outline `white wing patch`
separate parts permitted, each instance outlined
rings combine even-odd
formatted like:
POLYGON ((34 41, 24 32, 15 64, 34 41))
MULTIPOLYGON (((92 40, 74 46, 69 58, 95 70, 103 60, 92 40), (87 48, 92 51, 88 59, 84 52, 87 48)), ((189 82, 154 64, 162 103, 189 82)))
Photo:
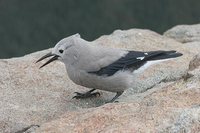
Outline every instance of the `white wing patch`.
POLYGON ((138 57, 135 59, 142 60, 146 57, 138 57))
MULTIPOLYGON (((143 57, 138 57, 135 59, 142 60, 146 57, 145 56, 143 57)), ((148 53, 144 53, 144 55, 148 55, 148 53)))
POLYGON ((135 74, 138 73, 141 73, 148 68, 153 65, 159 63, 170 60, 172 59, 165 59, 163 60, 150 61, 146 61, 148 62, 146 63, 142 66, 136 70, 132 72, 135 74))

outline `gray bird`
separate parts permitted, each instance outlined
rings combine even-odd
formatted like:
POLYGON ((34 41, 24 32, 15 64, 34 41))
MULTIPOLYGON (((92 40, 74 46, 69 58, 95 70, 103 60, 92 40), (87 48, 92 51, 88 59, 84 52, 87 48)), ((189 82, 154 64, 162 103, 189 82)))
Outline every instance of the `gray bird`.
POLYGON ((77 84, 92 89, 85 93, 74 92, 77 94, 73 98, 86 98, 100 94, 98 92, 94 93, 93 91, 97 89, 111 92, 115 92, 117 94, 108 102, 113 102, 127 89, 133 86, 132 82, 135 74, 142 72, 147 65, 148 67, 149 62, 158 60, 162 60, 171 58, 175 58, 181 56, 182 54, 175 51, 151 51, 147 52, 135 51, 131 51, 114 48, 110 48, 101 46, 94 42, 89 42, 81 38, 79 34, 76 34, 63 39, 56 44, 52 51, 39 59, 36 63, 46 58, 54 56, 39 68, 41 68, 54 61, 59 60, 65 64, 67 72, 69 77, 73 82, 77 84))

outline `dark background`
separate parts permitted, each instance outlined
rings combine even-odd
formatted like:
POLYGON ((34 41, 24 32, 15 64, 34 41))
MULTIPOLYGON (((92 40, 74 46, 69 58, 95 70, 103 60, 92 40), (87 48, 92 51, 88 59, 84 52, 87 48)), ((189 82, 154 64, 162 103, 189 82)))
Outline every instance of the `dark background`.
POLYGON ((162 34, 163 32, 172 27, 179 24, 194 24, 200 22, 200 0, 0 0, 0 58, 7 58, 17 56, 21 56, 28 53, 52 47, 61 39, 72 34, 80 33, 83 38, 87 40, 93 40, 104 34, 109 34, 113 32, 113 30, 120 29, 141 28, 150 29, 162 34))

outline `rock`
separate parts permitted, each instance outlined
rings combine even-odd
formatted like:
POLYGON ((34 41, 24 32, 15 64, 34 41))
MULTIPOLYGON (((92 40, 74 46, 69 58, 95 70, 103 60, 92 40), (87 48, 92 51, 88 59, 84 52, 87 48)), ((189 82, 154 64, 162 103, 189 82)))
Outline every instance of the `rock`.
POLYGON ((184 80, 180 80, 169 84, 164 84, 165 87, 158 86, 138 96, 139 101, 133 101, 117 103, 107 104, 100 107, 93 108, 70 112, 66 113, 59 118, 50 122, 44 124, 36 131, 39 133, 48 133, 52 132, 61 133, 67 131, 73 133, 78 132, 82 133, 83 132, 91 133, 96 132, 131 132, 129 133, 146 132, 198 132, 200 127, 200 97, 199 99, 200 91, 200 87, 199 89, 200 82, 196 83, 198 84, 189 89, 187 86, 190 82, 183 84, 184 80))
POLYGON ((189 66, 189 70, 193 70, 199 67, 200 65, 200 54, 199 54, 195 56, 194 57, 190 62, 189 66))
POLYGON ((172 28, 168 30, 164 33, 164 35, 170 38, 172 38, 178 41, 183 43, 200 41, 200 24, 197 24, 193 25, 179 25, 172 28))
MULTIPOLYGON (((146 130, 154 130, 161 131, 161 127, 169 127, 166 123, 162 123, 164 119, 173 121, 174 114, 178 114, 187 109, 191 110, 191 106, 196 105, 199 101, 198 87, 199 85, 199 75, 194 76, 185 81, 179 80, 188 73, 189 63, 193 56, 199 53, 196 47, 188 49, 186 46, 174 40, 148 30, 132 29, 126 31, 117 30, 113 34, 101 37, 95 41, 104 46, 146 51, 153 50, 176 50, 185 54, 182 57, 172 60, 167 61, 154 65, 147 69, 145 73, 135 77, 136 82, 134 86, 126 91, 119 99, 119 103, 108 104, 104 105, 106 101, 110 100, 115 94, 107 92, 100 91, 101 95, 100 97, 82 100, 72 99, 75 91, 87 91, 87 88, 76 85, 68 79, 64 65, 60 62, 53 63, 42 69, 38 69, 42 63, 35 64, 35 61, 44 54, 49 52, 50 49, 30 54, 23 57, 8 59, 1 59, 0 62, 0 110, 0 131, 4 133, 22 131, 25 129, 30 132, 36 128, 26 129, 32 125, 42 125, 38 128, 38 132, 50 132, 51 130, 56 132, 77 131, 102 131, 113 132, 117 130, 135 132, 146 130), (176 108, 180 106, 181 111, 177 113, 176 108), (172 81, 172 86, 168 85, 168 81, 172 81), (188 91, 187 87, 194 88, 188 91), (138 94, 135 92, 145 92, 138 94), (162 84, 159 83, 166 82, 162 84)), ((195 69, 197 72, 199 69, 195 69)))

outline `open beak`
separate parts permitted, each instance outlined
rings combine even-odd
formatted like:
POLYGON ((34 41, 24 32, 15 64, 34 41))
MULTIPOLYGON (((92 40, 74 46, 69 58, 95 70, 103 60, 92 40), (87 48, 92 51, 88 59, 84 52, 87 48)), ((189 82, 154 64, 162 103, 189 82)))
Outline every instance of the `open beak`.
POLYGON ((52 62, 56 60, 58 60, 58 58, 59 56, 51 53, 51 52, 43 56, 35 62, 37 63, 49 57, 53 56, 53 57, 41 66, 39 67, 41 68, 52 62))

